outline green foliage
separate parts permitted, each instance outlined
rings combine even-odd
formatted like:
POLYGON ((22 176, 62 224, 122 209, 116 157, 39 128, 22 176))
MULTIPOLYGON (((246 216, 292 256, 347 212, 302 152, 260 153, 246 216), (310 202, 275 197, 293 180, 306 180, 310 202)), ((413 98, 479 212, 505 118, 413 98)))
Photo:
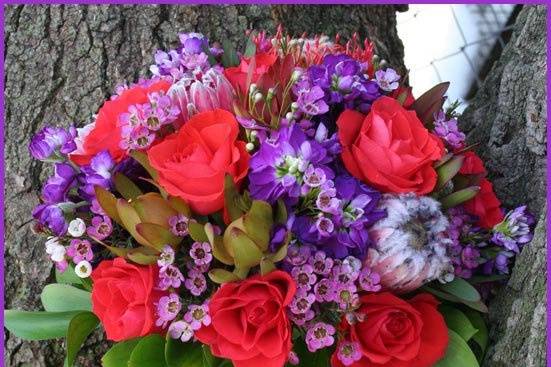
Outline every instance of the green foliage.
POLYGON ((131 352, 128 362, 128 367, 148 367, 152 366, 161 367, 166 367, 167 365, 164 352, 165 346, 165 342, 164 338, 157 334, 153 334, 142 338, 131 352))
POLYGON ((435 365, 435 367, 480 367, 477 359, 463 338, 452 329, 448 330, 449 338, 449 342, 446 354, 442 360, 438 361, 435 365))
POLYGON ((78 311, 92 311, 91 297, 91 293, 68 284, 63 284, 55 283, 53 284, 49 284, 45 286, 41 294, 41 300, 45 310, 51 312, 78 311))
POLYGON ((55 339, 65 337, 70 323, 74 316, 82 312, 80 311, 52 312, 36 311, 4 310, 4 326, 17 337, 28 340, 40 340, 55 339))
POLYGON ((102 367, 128 367, 128 362, 132 353, 132 352, 139 342, 140 342, 141 338, 137 338, 117 343, 112 346, 102 358, 102 367))
POLYGON ((70 367, 74 364, 78 352, 86 339, 99 324, 99 320, 92 312, 81 312, 73 317, 70 322, 67 332, 67 350, 66 365, 70 367))

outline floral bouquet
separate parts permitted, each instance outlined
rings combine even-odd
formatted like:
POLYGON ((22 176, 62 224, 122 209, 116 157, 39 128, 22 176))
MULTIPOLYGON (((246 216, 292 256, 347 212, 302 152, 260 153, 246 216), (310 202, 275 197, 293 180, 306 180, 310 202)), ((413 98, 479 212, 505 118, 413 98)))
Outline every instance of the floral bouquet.
POLYGON ((100 358, 103 367, 205 367, 232 366, 238 367, 327 366, 380 367, 479 366, 489 340, 483 314, 488 311, 485 303, 498 283, 505 280, 516 253, 531 240, 534 220, 524 206, 504 212, 481 160, 467 143, 457 124, 456 102, 443 109, 448 83, 439 84, 415 100, 403 78, 374 53, 372 43, 354 37, 346 42, 324 36, 292 38, 279 29, 273 37, 263 32, 248 32, 242 50, 227 42, 211 44, 201 33, 181 34, 178 49, 156 52, 150 78, 117 87, 89 124, 81 128, 45 127, 30 141, 30 153, 38 160, 54 164, 53 174, 43 185, 40 204, 34 209, 35 231, 48 236, 44 250, 55 264, 55 283, 46 286, 41 295, 44 311, 5 310, 5 328, 20 338, 40 340, 66 337, 66 366, 72 366, 85 339, 100 325, 114 345, 100 358))

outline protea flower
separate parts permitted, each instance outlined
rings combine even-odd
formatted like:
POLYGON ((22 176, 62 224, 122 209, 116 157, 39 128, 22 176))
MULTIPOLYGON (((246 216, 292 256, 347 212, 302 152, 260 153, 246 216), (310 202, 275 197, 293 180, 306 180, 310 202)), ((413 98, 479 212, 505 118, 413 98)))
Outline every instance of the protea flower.
POLYGON ((369 233, 374 245, 369 249, 365 262, 368 267, 382 277, 380 283, 384 289, 402 293, 413 291, 426 283, 436 279, 444 282, 453 280, 453 266, 447 254, 447 249, 451 244, 451 240, 447 237, 448 221, 440 210, 440 204, 432 198, 408 194, 399 196, 393 195, 384 195, 379 208, 387 210, 387 217, 379 221, 371 228, 369 233))
POLYGON ((176 83, 172 85, 167 94, 168 94, 180 109, 183 121, 185 122, 195 114, 201 112, 212 110, 219 108, 232 112, 232 108, 234 92, 232 87, 228 80, 219 72, 212 68, 203 73, 199 73, 195 75, 186 75, 176 83))

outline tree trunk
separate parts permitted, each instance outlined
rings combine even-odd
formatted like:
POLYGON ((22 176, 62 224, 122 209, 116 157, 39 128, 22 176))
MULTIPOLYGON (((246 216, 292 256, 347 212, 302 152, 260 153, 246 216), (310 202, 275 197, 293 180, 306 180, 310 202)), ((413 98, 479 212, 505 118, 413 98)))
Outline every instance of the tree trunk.
MULTIPOLYGON (((5 162, 6 166, 5 189, 6 230, 5 241, 5 299, 7 308, 38 309, 40 289, 53 277, 51 263, 44 254, 44 239, 31 232, 31 209, 37 204, 40 187, 48 173, 40 163, 31 160, 27 147, 32 135, 45 124, 68 125, 73 122, 79 125, 89 122, 103 101, 110 96, 116 84, 125 81, 133 81, 146 74, 155 50, 175 45, 178 32, 200 31, 214 40, 228 39, 234 41, 241 39, 244 31, 249 28, 273 30, 280 22, 294 34, 320 32, 333 35, 338 31, 345 37, 356 31, 362 36, 369 36, 375 42, 380 56, 387 59, 391 65, 403 72, 403 46, 396 33, 395 6, 160 6, 5 6, 5 87, 6 109, 5 162)), ((6 333, 4 361, 6 366, 61 366, 63 362, 63 348, 60 342, 25 342, 6 333)), ((107 346, 98 333, 86 343, 78 363, 84 366, 100 366, 99 357, 107 346)))
POLYGON ((469 107, 462 116, 461 127, 469 132, 468 137, 471 143, 481 143, 477 150, 485 161, 499 197, 505 206, 510 208, 526 203, 539 220, 534 240, 522 252, 518 258, 507 286, 502 288, 490 304, 490 345, 485 362, 487 367, 510 366, 541 367, 546 365, 546 267, 546 127, 547 120, 546 97, 546 6, 525 6, 516 21, 512 38, 469 107))

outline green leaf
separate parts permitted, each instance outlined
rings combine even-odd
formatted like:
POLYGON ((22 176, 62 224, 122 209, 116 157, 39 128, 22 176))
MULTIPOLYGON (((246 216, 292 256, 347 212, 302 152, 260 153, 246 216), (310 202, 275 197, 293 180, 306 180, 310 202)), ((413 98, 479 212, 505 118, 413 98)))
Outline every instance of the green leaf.
POLYGON ((166 343, 164 353, 164 357, 166 360, 166 365, 169 367, 203 367, 203 351, 200 343, 191 343, 193 342, 184 343, 178 339, 174 339, 167 335, 166 343))
POLYGON ((324 348, 314 353, 309 352, 302 338, 296 339, 293 344, 293 349, 299 358, 300 362, 300 367, 330 367, 330 363, 332 351, 333 348, 324 348))
POLYGON ((439 310, 444 317, 448 328, 454 331, 458 334, 467 342, 479 331, 472 324, 468 317, 460 310, 454 307, 444 304, 439 307, 439 310))
POLYGON ((239 63, 239 58, 232 43, 228 40, 224 40, 222 43, 222 47, 224 52, 221 58, 222 65, 227 68, 230 67, 238 66, 240 62, 239 63))
POLYGON ((98 325, 100 320, 91 312, 83 312, 74 316, 72 320, 70 321, 67 333, 67 355, 66 362, 68 366, 72 366, 76 358, 77 354, 85 340, 98 325))
POLYGON ((465 342, 461 336, 452 330, 448 330, 449 338, 449 342, 446 354, 442 360, 438 361, 435 365, 435 367, 479 367, 478 361, 466 342, 465 342))
POLYGON ((278 199, 276 206, 274 218, 275 223, 276 223, 284 225, 287 223, 288 215, 286 207, 284 202, 282 199, 278 199))
POLYGON ((133 150, 129 155, 137 161, 138 161, 155 181, 158 177, 158 173, 151 165, 148 158, 147 154, 141 151, 135 150, 133 150))
POLYGON ((182 214, 188 218, 192 216, 192 213, 190 208, 188 204, 182 199, 178 197, 173 196, 169 196, 168 199, 167 199, 171 207, 179 213, 182 214))
POLYGON ((159 224, 151 223, 140 223, 136 225, 136 231, 152 245, 152 247, 159 251, 161 251, 167 244, 173 246, 177 245, 181 242, 181 238, 174 235, 167 229, 159 224))
POLYGON ((188 224, 188 228, 189 234, 194 241, 199 242, 209 242, 209 239, 205 231, 205 226, 197 222, 192 222, 191 220, 188 224))
POLYGON ((95 194, 99 204, 101 207, 109 217, 118 223, 122 225, 122 222, 117 209, 117 199, 112 193, 105 189, 99 186, 94 186, 95 194))
POLYGON ((243 225, 248 236, 254 241, 261 251, 267 251, 270 239, 270 231, 273 224, 272 209, 271 205, 264 201, 254 200, 250 209, 243 217, 243 225))
POLYGON ((102 367, 128 367, 128 363, 132 352, 138 343, 140 342, 141 338, 133 339, 117 343, 110 348, 107 352, 102 358, 102 367))
POLYGON ((217 268, 215 269, 210 270, 208 274, 210 279, 214 282, 220 284, 231 282, 239 280, 239 277, 235 274, 224 269, 217 268))
POLYGON ((442 165, 435 169, 437 173, 438 177, 436 186, 436 190, 440 190, 442 188, 457 175, 463 164, 464 156, 458 155, 460 156, 455 156, 442 165))
POLYGON ((468 279, 469 283, 473 284, 477 284, 493 282, 505 280, 509 278, 509 275, 505 274, 495 274, 497 275, 479 276, 474 276, 468 279))
POLYGON ((448 209, 454 207, 463 203, 473 198, 477 195, 481 188, 477 186, 471 186, 464 189, 454 192, 451 194, 440 199, 441 204, 443 209, 448 209))
POLYGON ((226 247, 230 249, 229 251, 233 256, 236 267, 243 268, 250 268, 259 264, 263 256, 262 252, 247 234, 237 227, 227 229, 224 235, 224 243, 226 247))
POLYGON ((470 302, 457 297, 453 295, 440 290, 434 288, 430 286, 425 286, 421 288, 421 289, 430 293, 442 300, 450 301, 450 302, 463 304, 468 306, 473 309, 484 313, 488 313, 488 308, 481 300, 477 302, 470 302))
POLYGON ((478 291, 470 284, 465 280, 456 276, 453 281, 446 283, 440 284, 439 288, 446 292, 455 296, 463 300, 470 302, 477 302, 481 300, 481 297, 478 291))
POLYGON ((142 220, 133 206, 124 199, 118 199, 116 203, 116 207, 120 217, 122 223, 126 230, 131 234, 134 239, 142 245, 147 246, 152 246, 148 241, 137 232, 136 225, 142 222, 142 220))
POLYGON ((483 355, 486 350, 487 345, 488 341, 488 331, 486 323, 480 313, 474 310, 470 309, 465 309, 463 312, 469 319, 472 324, 479 331, 473 335, 472 339, 479 345, 483 355))
POLYGON ((64 272, 60 272, 56 267, 55 272, 55 278, 57 283, 63 284, 67 284, 82 285, 82 278, 81 278, 77 276, 72 265, 71 266, 70 264, 64 272))
POLYGON ((252 35, 248 38, 247 43, 245 48, 245 52, 243 54, 244 57, 251 57, 255 55, 256 51, 256 45, 253 40, 252 35))
POLYGON ((114 182, 115 188, 124 198, 129 199, 134 199, 143 194, 139 187, 125 175, 119 172, 114 175, 114 182))
POLYGON ((240 207, 238 203, 240 199, 240 194, 236 187, 232 176, 226 173, 224 183, 224 198, 225 208, 227 211, 230 221, 234 221, 239 218, 245 213, 240 207))
POLYGON ((79 313, 79 311, 57 312, 29 311, 8 310, 4 310, 4 326, 17 337, 28 340, 40 340, 55 339, 65 337, 70 322, 73 317, 79 313))
POLYGON ((67 284, 61 284, 55 283, 53 284, 49 284, 45 286, 41 294, 41 300, 45 310, 49 312, 82 311, 92 311, 91 297, 91 293, 67 284))
POLYGON ((131 353, 128 363, 128 367, 149 367, 153 366, 158 367, 166 367, 167 365, 165 358, 165 340, 159 334, 152 334, 141 339, 131 353))

